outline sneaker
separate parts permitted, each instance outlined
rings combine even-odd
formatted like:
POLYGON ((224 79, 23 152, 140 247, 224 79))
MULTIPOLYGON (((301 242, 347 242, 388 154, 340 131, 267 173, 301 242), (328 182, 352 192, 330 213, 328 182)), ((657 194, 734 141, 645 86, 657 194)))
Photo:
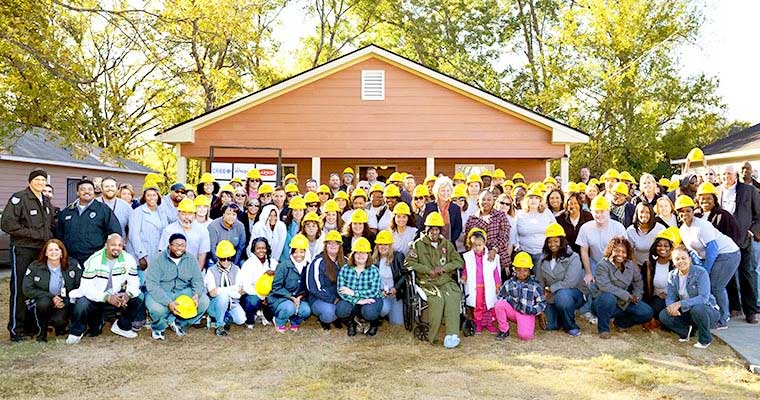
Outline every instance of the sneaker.
POLYGON ((599 334, 600 339, 610 339, 611 337, 611 333, 609 332, 603 332, 599 334))
POLYGON ((444 347, 448 349, 452 349, 456 347, 460 344, 460 340, 458 336, 459 335, 447 335, 444 340, 444 347))
POLYGON ((75 335, 69 334, 66 341, 66 344, 73 345, 73 344, 77 344, 81 341, 82 335, 76 336, 78 335, 75 335))
POLYGON ((152 332, 151 337, 155 340, 165 340, 165 333, 162 331, 152 330, 152 332))
POLYGON ((688 342, 692 332, 693 327, 691 326, 690 325, 686 336, 684 337, 679 337, 678 341, 681 342, 688 342))
POLYGON ((275 323, 274 325, 277 332, 282 333, 288 332, 287 331, 287 327, 283 325, 284 326, 279 326, 275 323))
POLYGON ((728 325, 726 324, 718 324, 716 329, 719 330, 726 330, 728 329, 728 325))
POLYGON ((572 329, 567 332, 571 337, 577 337, 581 336, 581 332, 580 329, 572 329))
POLYGON ((145 323, 145 321, 134 321, 131 328, 133 332, 138 332, 144 327, 145 323))
POLYGON ((228 336, 228 333, 224 326, 220 326, 218 327, 217 327, 215 332, 217 336, 224 337, 224 336, 228 336))
POLYGON ((694 347, 700 349, 705 349, 709 347, 710 345, 710 343, 704 344, 700 343, 702 342, 698 342, 694 344, 694 347))
POLYGON ((590 312, 587 312, 583 314, 583 317, 587 319, 590 324, 595 325, 598 323, 598 319, 594 314, 590 312))
POLYGON ((290 331, 295 332, 299 331, 300 325, 294 325, 291 323, 290 327, 290 331))
POLYGON ((496 335, 495 339, 499 341, 502 341, 506 339, 510 335, 509 331, 505 331, 507 332, 500 332, 496 335))
POLYGON ((175 333, 177 337, 182 337, 186 335, 186 333, 182 327, 175 322, 177 321, 170 321, 168 325, 175 333))
POLYGON ((127 338, 136 338, 138 335, 135 331, 131 330, 124 330, 119 327, 117 322, 114 322, 111 327, 111 332, 117 335, 127 338))
POLYGON ((253 330, 254 328, 254 324, 246 324, 246 328, 249 330, 253 330))

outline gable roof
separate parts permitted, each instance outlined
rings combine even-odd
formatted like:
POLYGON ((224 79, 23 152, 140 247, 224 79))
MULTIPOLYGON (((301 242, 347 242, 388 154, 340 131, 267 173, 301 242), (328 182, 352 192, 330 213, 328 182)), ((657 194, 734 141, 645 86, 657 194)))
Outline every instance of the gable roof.
MULTIPOLYGON (((760 156, 760 123, 748 128, 730 134, 708 145, 701 148, 707 160, 715 160, 744 157, 753 156, 760 156)), ((671 161, 671 164, 685 164, 686 158, 671 161)))
POLYGON ((15 131, 18 136, 18 140, 7 148, 0 149, 0 160, 26 162, 47 165, 67 166, 77 168, 85 168, 116 172, 143 174, 156 172, 140 164, 123 158, 117 158, 112 162, 106 162, 100 158, 103 153, 103 149, 94 145, 82 159, 78 158, 69 150, 65 148, 56 139, 50 139, 51 133, 43 128, 31 127, 27 132, 21 132, 20 128, 15 131))
POLYGON ((568 144, 587 143, 589 139, 588 134, 559 121, 499 97, 494 94, 442 73, 376 45, 371 44, 311 69, 300 73, 271 86, 252 93, 178 124, 156 134, 158 140, 169 143, 193 143, 195 139, 195 131, 233 114, 237 113, 329 75, 371 58, 376 58, 438 84, 536 125, 549 129, 552 133, 552 142, 556 144, 568 144))

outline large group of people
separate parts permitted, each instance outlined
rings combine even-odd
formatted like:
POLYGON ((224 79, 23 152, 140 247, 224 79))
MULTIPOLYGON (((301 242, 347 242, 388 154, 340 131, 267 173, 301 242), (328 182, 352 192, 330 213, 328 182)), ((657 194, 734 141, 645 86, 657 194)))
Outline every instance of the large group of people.
POLYGON ((731 317, 757 324, 760 244, 760 194, 749 164, 738 173, 732 165, 724 168, 719 176, 705 164, 670 180, 643 173, 638 182, 630 173, 611 169, 594 179, 587 168, 580 169, 580 181, 562 184, 552 177, 530 183, 518 171, 509 179, 503 170, 430 176, 419 181, 410 174, 395 172, 383 181, 372 167, 359 182, 351 167, 331 175, 327 186, 310 179, 302 191, 296 176, 288 173, 277 187, 265 182, 254 168, 245 177, 221 183, 205 172, 194 186, 173 182, 163 194, 161 180, 149 175, 140 191, 111 177, 77 182, 75 201, 62 209, 53 208, 46 170, 36 169, 30 173, 27 187, 11 196, 3 212, 1 228, 11 236, 12 263, 8 328, 12 342, 31 336, 44 343, 50 332, 66 336, 69 344, 79 343, 83 336, 99 336, 110 319, 111 333, 133 339, 147 325, 154 340, 165 340, 167 328, 181 338, 191 326, 205 326, 219 336, 228 336, 232 329, 254 329, 255 324, 272 325, 277 333, 296 332, 312 314, 323 329, 345 328, 348 335, 376 336, 383 321, 403 326, 407 297, 420 296, 426 303, 427 340, 452 348, 460 344, 461 317, 473 322, 474 334, 492 333, 498 341, 509 337, 512 322, 519 340, 533 340, 536 329, 562 330, 572 337, 581 336, 577 315, 595 325, 600 339, 608 339, 614 329, 642 328, 671 330, 685 343, 696 333, 694 347, 705 348, 712 342, 711 329, 727 329, 731 317), (409 290, 412 275, 416 286, 409 290))

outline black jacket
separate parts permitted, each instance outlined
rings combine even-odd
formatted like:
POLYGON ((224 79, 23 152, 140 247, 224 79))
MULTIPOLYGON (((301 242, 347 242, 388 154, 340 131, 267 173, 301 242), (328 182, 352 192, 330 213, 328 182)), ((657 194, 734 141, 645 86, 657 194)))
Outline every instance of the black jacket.
POLYGON ((580 246, 576 244, 577 236, 582 225, 593 220, 593 215, 589 212, 581 209, 579 220, 577 226, 573 226, 570 217, 569 213, 565 212, 556 218, 557 222, 562 226, 565 232, 568 243, 576 254, 580 254, 580 246))
MULTIPOLYGON (((708 217, 708 221, 719 231, 733 240, 738 246, 742 237, 739 227, 733 215, 716 204, 708 217)), ((700 210, 695 210, 695 216, 702 218, 703 212, 700 210)))
MULTIPOLYGON (((351 252, 352 240, 353 239, 349 236, 342 235, 343 244, 342 242, 343 250, 344 253, 347 257, 351 252)), ((368 236, 366 236, 370 244, 371 249, 374 251, 375 234, 370 232, 368 236)))
MULTIPOLYGON (((390 265, 393 276, 394 283, 394 287, 396 290, 396 299, 400 300, 404 298, 406 284, 407 270, 404 266, 405 257, 403 253, 397 251, 393 251, 393 259, 391 265, 390 265)), ((377 266, 379 267, 379 263, 377 266)))
MULTIPOLYGON (((736 187, 736 208, 733 214, 736 220, 740 232, 739 241, 737 242, 741 248, 746 248, 752 243, 748 238, 748 231, 752 231, 754 236, 760 238, 760 195, 755 188, 749 185, 737 182, 736 187)), ((721 201, 721 196, 718 196, 719 201, 721 201)))
POLYGON ((36 260, 29 265, 23 278, 22 287, 23 292, 26 297, 33 300, 38 300, 44 298, 50 300, 56 295, 62 297, 66 303, 70 292, 79 287, 83 269, 74 258, 69 258, 67 271, 61 271, 65 289, 65 297, 60 294, 52 294, 49 292, 50 272, 46 264, 36 260))
POLYGON ((53 237, 54 223, 54 210, 48 198, 42 195, 42 204, 28 186, 27 189, 14 193, 8 201, 2 213, 2 219, 0 223, 2 230, 10 235, 14 246, 33 248, 38 249, 42 248, 45 242, 53 237))
POLYGON ((614 213, 610 211, 610 218, 620 223, 626 228, 633 224, 633 219, 635 212, 635 206, 630 203, 626 203, 622 206, 626 208, 625 209, 623 218, 621 219, 614 213))
POLYGON ((93 200, 80 215, 76 201, 62 210, 58 216, 58 222, 55 236, 64 243, 70 255, 82 264, 90 255, 104 247, 107 236, 113 233, 121 233, 121 226, 110 208, 101 202, 93 200))
MULTIPOLYGON (((460 207, 452 202, 450 202, 448 208, 451 232, 449 239, 453 244, 462 232, 463 228, 463 222, 461 218, 461 211, 460 207)), ((426 204, 425 207, 422 220, 422 228, 424 232, 424 222, 428 215, 433 212, 439 212, 437 203, 433 201, 426 204)), ((442 235, 444 233, 442 229, 442 235)))

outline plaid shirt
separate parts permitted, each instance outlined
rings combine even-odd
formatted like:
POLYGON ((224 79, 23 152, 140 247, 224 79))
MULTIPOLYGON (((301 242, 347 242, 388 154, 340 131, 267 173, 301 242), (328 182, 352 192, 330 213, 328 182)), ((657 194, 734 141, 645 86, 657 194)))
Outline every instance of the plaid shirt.
POLYGON ((381 288, 381 282, 379 270, 376 266, 372 265, 367 268, 361 273, 357 274, 355 268, 347 264, 340 271, 338 275, 337 282, 338 291, 342 287, 346 287, 354 291, 354 295, 346 295, 339 293, 340 298, 355 305, 359 300, 372 298, 377 299, 382 299, 381 288))
POLYGON ((534 277, 530 277, 523 282, 521 282, 512 276, 502 287, 499 293, 499 298, 505 300, 517 311, 523 314, 530 315, 536 315, 544 311, 546 307, 546 301, 543 295, 543 289, 540 284, 536 281, 534 277))

